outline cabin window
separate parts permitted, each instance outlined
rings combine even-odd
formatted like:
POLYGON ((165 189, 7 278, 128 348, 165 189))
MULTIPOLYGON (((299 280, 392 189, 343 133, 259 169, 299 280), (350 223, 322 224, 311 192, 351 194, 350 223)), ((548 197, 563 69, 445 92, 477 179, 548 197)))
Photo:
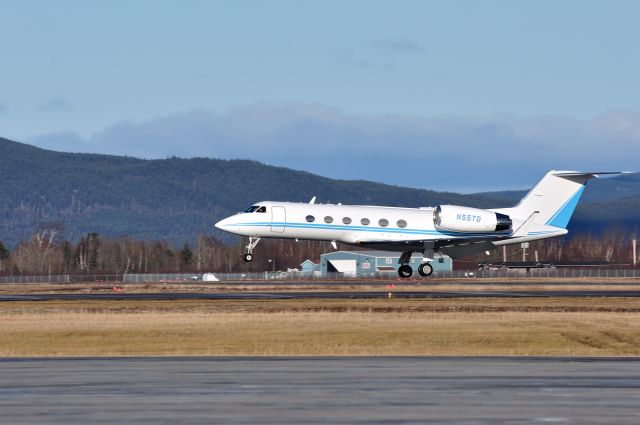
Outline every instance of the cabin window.
POLYGON ((397 226, 401 228, 405 228, 407 226, 407 222, 405 220, 401 219, 397 221, 397 226))
POLYGON ((326 224, 327 223, 331 223, 333 222, 333 218, 330 216, 325 216, 324 220, 326 224))
POLYGON ((306 217, 306 221, 311 223, 315 221, 315 217, 312 215, 307 215, 306 217))
POLYGON ((378 222, 381 227, 385 227, 389 225, 389 221, 386 219, 383 218, 378 221, 380 222, 378 222))
POLYGON ((266 211, 267 211, 265 206, 260 206, 258 210, 255 211, 258 213, 266 213, 266 211))
POLYGON ((352 219, 348 217, 344 217, 342 220, 342 222, 346 225, 347 225, 351 224, 352 220, 352 219))
POLYGON ((361 220, 361 224, 366 226, 370 224, 370 220, 367 218, 362 218, 361 220))

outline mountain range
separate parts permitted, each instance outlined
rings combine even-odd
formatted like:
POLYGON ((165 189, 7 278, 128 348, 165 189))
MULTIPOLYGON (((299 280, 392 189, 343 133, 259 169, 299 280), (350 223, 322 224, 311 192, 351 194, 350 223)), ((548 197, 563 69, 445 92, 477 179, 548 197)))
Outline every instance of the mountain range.
MULTIPOLYGON (((216 221, 260 200, 275 200, 305 202, 315 195, 323 203, 386 205, 410 207, 456 204, 483 208, 508 206, 524 195, 522 191, 491 192, 476 194, 462 194, 400 187, 365 181, 336 180, 301 171, 267 165, 251 160, 224 160, 207 158, 148 160, 119 156, 55 152, 0 138, 0 240, 11 248, 40 228, 57 228, 60 238, 75 240, 90 232, 112 237, 126 236, 139 239, 167 240, 176 244, 194 240, 200 232, 232 241, 212 226, 216 221)), ((591 182, 569 229, 579 232, 596 231, 614 225, 630 230, 640 225, 640 174, 634 174, 591 182)))

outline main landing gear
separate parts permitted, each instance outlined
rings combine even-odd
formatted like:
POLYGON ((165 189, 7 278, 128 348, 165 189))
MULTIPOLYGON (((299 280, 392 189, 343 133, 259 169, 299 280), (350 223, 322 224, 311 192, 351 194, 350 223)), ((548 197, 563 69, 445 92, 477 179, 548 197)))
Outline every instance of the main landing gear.
POLYGON ((429 264, 431 263, 424 262, 423 264, 422 262, 418 268, 418 272, 421 276, 426 277, 430 276, 433 272, 433 267, 429 264))
POLYGON ((401 278, 409 278, 413 274, 413 270, 411 266, 407 265, 401 265, 398 270, 398 273, 401 278))
POLYGON ((413 274, 413 270, 409 264, 412 256, 413 251, 409 251, 402 253, 399 259, 400 266, 398 269, 398 273, 401 278, 409 278, 413 274))
MULTIPOLYGON (((398 273, 401 278, 407 278, 411 277, 413 273, 413 269, 409 264, 413 252, 409 251, 402 254, 399 260, 400 266, 398 269, 398 273)), ((433 267, 427 262, 422 262, 418 268, 418 272, 421 276, 426 277, 430 276, 433 272, 433 267)))
POLYGON ((253 258, 252 252, 260 240, 260 238, 258 237, 249 237, 249 242, 246 247, 247 252, 243 256, 243 260, 246 262, 251 262, 253 258))

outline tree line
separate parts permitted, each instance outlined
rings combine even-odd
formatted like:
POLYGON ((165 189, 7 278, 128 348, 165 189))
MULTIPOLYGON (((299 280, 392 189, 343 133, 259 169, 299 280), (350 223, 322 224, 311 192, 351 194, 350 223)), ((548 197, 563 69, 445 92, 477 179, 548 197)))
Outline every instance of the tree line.
POLYGON ((96 233, 89 233, 76 242, 58 239, 59 234, 54 228, 36 231, 31 238, 20 243, 11 252, 0 240, 0 275, 45 275, 66 274, 117 275, 129 273, 156 273, 257 272, 268 270, 286 270, 290 268, 298 268, 302 262, 309 258, 318 260, 321 254, 332 249, 329 243, 303 241, 267 239, 260 242, 252 262, 246 263, 241 259, 247 241, 243 239, 234 244, 226 244, 213 237, 202 234, 198 236, 194 245, 187 242, 177 247, 165 241, 141 240, 130 238, 110 238, 101 236, 96 233))
MULTIPOLYGON (((0 241, 0 275, 95 274, 99 275, 135 273, 189 273, 222 272, 227 273, 256 272, 297 268, 308 258, 317 263, 321 254, 333 250, 328 242, 263 239, 254 252, 254 261, 246 264, 241 257, 247 242, 244 238, 233 244, 226 244, 213 237, 202 234, 197 237, 195 244, 185 243, 178 248, 165 241, 141 240, 129 238, 107 238, 94 233, 87 234, 75 242, 60 239, 56 229, 43 229, 34 233, 31 238, 20 243, 12 252, 0 241)), ((632 264, 632 240, 638 238, 623 231, 608 231, 599 236, 589 235, 578 235, 571 238, 557 238, 532 242, 526 250, 526 260, 558 263, 581 262, 604 262, 616 264, 632 264)), ((479 261, 502 261, 505 253, 507 261, 519 261, 523 259, 521 245, 511 245, 504 251, 500 248, 491 252, 489 257, 483 254, 454 262, 454 268, 472 269, 479 261)), ((640 245, 636 252, 636 261, 640 264, 640 245)), ((339 245, 338 249, 350 250, 356 248, 339 245)))
POLYGON ((578 234, 571 237, 546 239, 530 242, 525 249, 519 244, 511 245, 491 251, 489 256, 483 254, 475 255, 457 263, 460 268, 471 268, 480 262, 512 262, 527 261, 557 264, 587 263, 622 266, 634 265, 633 239, 636 239, 635 264, 640 266, 640 238, 637 233, 633 233, 620 229, 611 229, 600 234, 578 234))

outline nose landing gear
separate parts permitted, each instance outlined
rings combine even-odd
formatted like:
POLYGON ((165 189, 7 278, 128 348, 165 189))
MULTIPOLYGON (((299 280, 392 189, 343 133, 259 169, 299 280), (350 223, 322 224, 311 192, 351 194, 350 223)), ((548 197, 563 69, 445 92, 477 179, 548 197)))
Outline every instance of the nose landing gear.
POLYGON ((249 242, 246 247, 247 252, 243 256, 243 260, 246 262, 251 262, 253 258, 252 252, 260 240, 260 238, 258 237, 249 237, 249 242))

